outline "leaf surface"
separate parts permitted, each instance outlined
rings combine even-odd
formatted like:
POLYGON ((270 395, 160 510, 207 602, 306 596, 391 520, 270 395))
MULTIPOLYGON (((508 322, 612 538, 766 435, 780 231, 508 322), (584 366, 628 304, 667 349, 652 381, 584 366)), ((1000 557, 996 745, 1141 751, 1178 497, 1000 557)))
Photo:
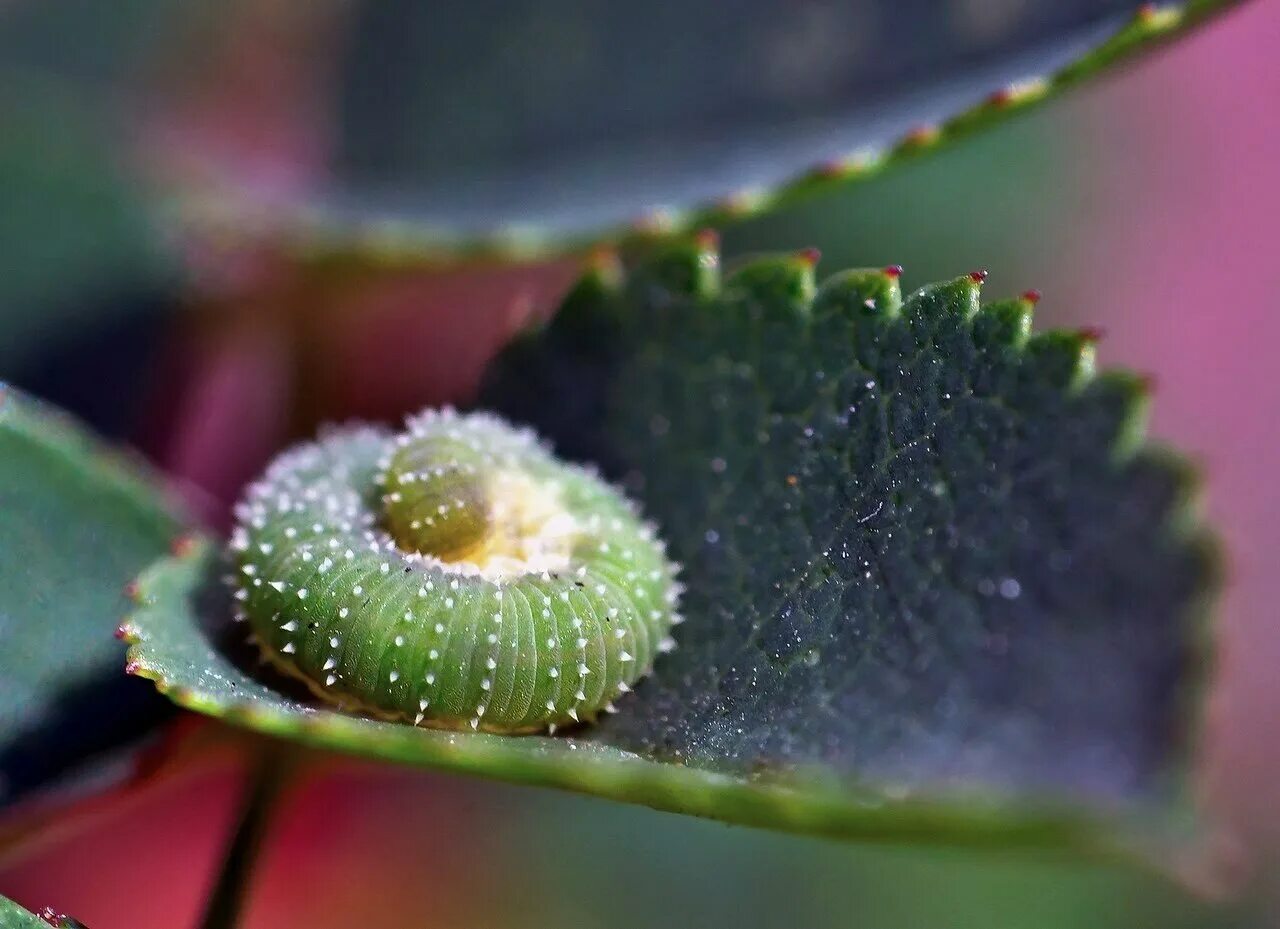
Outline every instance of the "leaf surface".
POLYGON ((980 274, 928 287, 901 299, 896 271, 849 271, 815 288, 813 253, 754 261, 722 281, 715 251, 706 241, 664 250, 623 281, 605 264, 583 279, 551 324, 514 344, 491 368, 487 405, 534 425, 568 457, 594 462, 629 489, 658 523, 687 585, 677 647, 603 723, 554 738, 447 733, 345 716, 315 707, 241 656, 211 544, 156 564, 140 582, 145 606, 128 622, 132 665, 183 705, 262 730, 369 755, 572 789, 725 820, 840 836, 1063 846, 1111 851, 1165 839, 1184 819, 1178 790, 1192 730, 1194 685, 1203 666, 1199 621, 1214 578, 1213 550, 1188 510, 1191 475, 1179 458, 1143 444, 1140 421, 1146 386, 1136 376, 1091 371, 1091 333, 1030 334, 1030 298, 979 306, 980 274))
POLYGON ((0 896, 0 929, 50 929, 51 925, 55 929, 85 929, 84 925, 72 918, 56 914, 51 909, 39 916, 29 912, 7 898, 0 896))
POLYGON ((25 910, 9 899, 0 896, 0 929, 48 929, 49 923, 25 910))
POLYGON ((164 704, 119 674, 122 649, 112 634, 128 606, 124 588, 147 563, 167 552, 183 521, 145 466, 102 448, 77 425, 50 408, 0 384, 0 800, 8 801, 65 773, 90 757, 138 737, 163 716, 164 704))

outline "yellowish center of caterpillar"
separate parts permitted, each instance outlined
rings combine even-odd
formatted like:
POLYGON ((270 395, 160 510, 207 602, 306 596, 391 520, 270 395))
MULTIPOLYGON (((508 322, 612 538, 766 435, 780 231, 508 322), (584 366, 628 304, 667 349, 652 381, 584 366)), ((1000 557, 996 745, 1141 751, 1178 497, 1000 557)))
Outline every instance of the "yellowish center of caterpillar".
POLYGON ((418 552, 459 573, 478 574, 494 580, 520 575, 558 572, 568 568, 579 527, 566 509, 556 484, 535 479, 456 437, 432 438, 407 444, 392 456, 385 478, 383 502, 387 527, 402 550, 418 552))
POLYGON ((500 472, 491 476, 488 482, 488 531, 467 551, 451 561, 470 563, 482 574, 492 579, 524 574, 561 571, 568 568, 578 530, 576 522, 565 510, 556 493, 517 472, 500 472))

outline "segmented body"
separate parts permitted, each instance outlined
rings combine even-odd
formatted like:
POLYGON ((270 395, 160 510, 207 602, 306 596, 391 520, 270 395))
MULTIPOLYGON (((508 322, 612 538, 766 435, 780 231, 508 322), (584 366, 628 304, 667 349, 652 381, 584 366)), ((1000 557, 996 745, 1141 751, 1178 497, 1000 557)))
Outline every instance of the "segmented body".
POLYGON ((533 436, 487 414, 458 415, 449 410, 420 413, 399 436, 369 426, 335 430, 278 458, 239 506, 232 541, 236 606, 266 656, 327 699, 353 710, 434 726, 525 733, 592 718, 649 671, 657 654, 674 646, 668 632, 678 621, 676 572, 654 530, 618 491, 584 469, 558 462, 533 436))

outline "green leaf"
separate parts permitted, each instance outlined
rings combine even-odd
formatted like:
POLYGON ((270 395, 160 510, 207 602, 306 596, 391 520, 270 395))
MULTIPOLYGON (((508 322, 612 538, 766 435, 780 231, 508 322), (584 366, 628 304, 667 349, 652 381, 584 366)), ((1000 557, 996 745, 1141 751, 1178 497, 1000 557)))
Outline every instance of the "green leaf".
POLYGON ((0 929, 49 929, 49 923, 25 910, 9 899, 0 896, 0 929))
POLYGON ((714 251, 695 247, 666 253, 633 277, 620 298, 602 277, 587 282, 551 328, 510 349, 489 383, 488 404, 538 426, 566 455, 598 461, 637 492, 686 569, 686 609, 697 627, 635 705, 605 727, 611 740, 633 750, 672 755, 694 764, 820 763, 904 788, 972 784, 1124 804, 1158 798, 1187 746, 1182 699, 1201 661, 1190 625, 1215 577, 1212 548, 1187 515, 1192 476, 1181 461, 1140 441, 1147 386, 1135 375, 1092 372, 1092 332, 1028 335, 1034 296, 979 308, 980 273, 922 289, 901 302, 894 270, 838 274, 815 293, 811 254, 753 262, 721 283, 714 251))
POLYGON ((7 898, 0 896, 0 929, 50 929, 51 925, 55 929, 85 929, 82 923, 64 915, 58 915, 48 908, 39 916, 34 915, 7 898))
POLYGON ((65 773, 92 755, 137 737, 162 716, 163 704, 119 675, 122 648, 112 635, 127 606, 124 588, 142 567, 165 552, 183 524, 144 465, 103 449, 74 423, 32 399, 0 385, 0 608, 0 800, 8 800, 65 773))
POLYGON ((737 822, 834 836, 1062 847, 1174 857, 1171 835, 1188 821, 1176 795, 1189 731, 1190 689, 1202 664, 1196 623, 1214 579, 1212 549, 1187 510, 1191 476, 1178 458, 1143 446, 1138 418, 1145 391, 1140 379, 1120 373, 1092 375, 1089 334, 1055 332, 1029 338, 1030 298, 978 307, 979 274, 926 288, 901 301, 894 272, 846 271, 815 290, 812 253, 751 263, 721 283, 717 255, 705 241, 658 254, 623 283, 607 264, 585 277, 551 325, 515 343, 494 365, 486 392, 488 404, 537 426, 566 456, 597 462, 637 495, 684 567, 685 597, 677 647, 606 721, 561 737, 509 737, 418 729, 316 709, 242 657, 211 543, 155 565, 139 582, 145 604, 128 622, 132 666, 182 705, 263 731, 377 757, 547 785, 737 822))
POLYGON ((632 239, 685 231, 752 215, 871 175, 1028 109, 1115 64, 1181 34, 1239 0, 1187 0, 1157 6, 1128 0, 1030 0, 1002 5, 907 0, 796 4, 783 0, 753 0, 730 5, 704 0, 665 6, 517 0, 495 9, 463 5, 355 3, 263 18, 208 1, 174 6, 147 0, 112 5, 111 16, 83 0, 53 0, 19 7, 0 24, 0 50, 14 67, 47 80, 122 126, 155 119, 155 103, 174 100, 173 88, 186 88, 180 123, 195 125, 200 143, 161 137, 148 149, 172 187, 171 216, 217 234, 280 236, 308 257, 396 263, 440 262, 478 256, 519 261, 562 253, 601 239, 632 239), (238 35, 267 25, 278 78, 266 94, 245 92, 264 80, 261 59, 234 46, 238 35), (281 173, 299 181, 296 145, 315 138, 315 126, 325 125, 326 162, 308 184, 281 185, 281 173), (243 125, 264 122, 271 131, 246 148, 243 125), (244 70, 241 90, 224 80, 228 61, 244 70))
POLYGON ((1196 0, 1157 6, 1124 0, 1037 0, 1003 8, 958 4, 941 9, 929 0, 795 5, 784 0, 754 0, 732 6, 705 0, 664 8, 524 0, 494 10, 366 3, 353 8, 335 75, 335 153, 327 183, 296 203, 265 208, 253 191, 215 190, 187 201, 190 219, 242 235, 247 213, 258 228, 273 229, 311 257, 412 263, 478 256, 511 259, 544 258, 600 240, 632 240, 684 232, 755 215, 869 177, 1027 110, 1119 62, 1162 43, 1232 5, 1232 0, 1196 0))

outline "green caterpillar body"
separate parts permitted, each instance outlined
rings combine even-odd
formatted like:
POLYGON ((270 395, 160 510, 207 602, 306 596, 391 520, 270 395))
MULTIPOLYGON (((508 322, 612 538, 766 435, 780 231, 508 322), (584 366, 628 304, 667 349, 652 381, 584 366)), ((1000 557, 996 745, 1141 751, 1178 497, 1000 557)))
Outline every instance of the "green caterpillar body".
POLYGON ((400 436, 367 426, 337 429, 283 454, 246 493, 231 542, 237 616, 247 621, 261 650, 275 665, 307 682, 316 693, 344 708, 436 727, 531 733, 594 717, 650 670, 656 655, 675 646, 668 633, 679 620, 677 574, 654 530, 619 492, 585 469, 559 462, 528 431, 517 430, 495 416, 442 410, 413 416, 400 436))

